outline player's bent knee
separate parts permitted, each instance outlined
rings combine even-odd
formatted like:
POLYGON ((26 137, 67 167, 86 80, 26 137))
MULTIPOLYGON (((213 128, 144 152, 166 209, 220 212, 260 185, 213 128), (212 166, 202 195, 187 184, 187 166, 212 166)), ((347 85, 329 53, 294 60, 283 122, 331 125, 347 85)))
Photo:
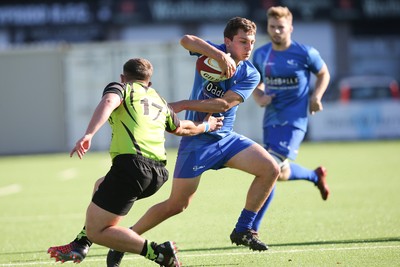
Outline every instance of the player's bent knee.
POLYGON ((274 166, 274 167, 272 171, 272 175, 271 176, 276 180, 279 178, 281 170, 280 169, 278 165, 274 166))
POLYGON ((97 243, 98 233, 93 229, 94 228, 87 225, 86 228, 86 234, 89 240, 90 240, 95 243, 97 243))
POLYGON ((95 243, 97 243, 98 236, 100 232, 100 230, 96 228, 96 223, 95 223, 91 220, 88 217, 86 220, 86 227, 85 225, 86 230, 86 234, 89 240, 90 240, 95 243))
POLYGON ((276 180, 280 175, 281 171, 281 169, 278 164, 274 161, 272 161, 270 165, 267 166, 267 170, 268 176, 269 177, 276 180))
POLYGON ((87 209, 86 216, 86 224, 85 222, 86 230, 86 234, 91 241, 99 244, 99 241, 101 241, 102 233, 109 227, 116 224, 116 220, 117 222, 119 217, 103 209, 95 204, 96 203, 91 202, 87 209))
POLYGON ((173 216, 183 212, 187 208, 189 204, 188 202, 183 202, 185 203, 170 203, 170 205, 168 205, 168 207, 167 211, 169 216, 173 216))
POLYGON ((109 228, 109 226, 101 226, 100 228, 100 225, 92 224, 89 222, 87 222, 86 225, 86 234, 89 240, 93 242, 93 243, 102 244, 103 242, 102 234, 105 233, 103 232, 109 228))
POLYGON ((172 216, 183 212, 184 211, 185 211, 188 206, 189 205, 183 205, 181 206, 177 206, 173 207, 170 211, 170 213, 172 216))

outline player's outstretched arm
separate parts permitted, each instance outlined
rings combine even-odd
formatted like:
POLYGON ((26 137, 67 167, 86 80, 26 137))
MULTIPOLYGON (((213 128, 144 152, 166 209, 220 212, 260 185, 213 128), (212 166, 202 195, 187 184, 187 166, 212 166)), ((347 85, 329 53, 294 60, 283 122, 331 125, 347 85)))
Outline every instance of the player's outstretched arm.
POLYGON ((75 146, 70 153, 70 158, 76 152, 80 160, 84 155, 90 148, 92 138, 95 134, 108 119, 111 114, 113 110, 119 106, 121 102, 120 97, 116 94, 110 93, 105 94, 95 110, 90 121, 84 136, 77 141, 75 146))
POLYGON ((194 122, 190 120, 181 120, 180 125, 177 129, 173 132, 172 133, 179 136, 191 136, 200 134, 206 132, 210 132, 215 131, 221 129, 223 122, 224 117, 214 117, 209 114, 205 119, 203 122, 194 122))
POLYGON ((213 98, 201 100, 181 100, 176 102, 168 103, 173 109, 175 113, 180 112, 184 110, 191 110, 200 112, 211 113, 223 113, 227 111, 231 108, 243 102, 243 98, 238 94, 230 90, 228 90, 222 98, 213 98))

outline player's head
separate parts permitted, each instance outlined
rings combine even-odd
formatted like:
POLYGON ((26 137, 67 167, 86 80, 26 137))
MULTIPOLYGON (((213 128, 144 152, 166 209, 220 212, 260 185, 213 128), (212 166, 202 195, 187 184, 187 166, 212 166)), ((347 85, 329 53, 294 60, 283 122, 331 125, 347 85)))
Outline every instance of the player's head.
POLYGON ((290 11, 287 7, 277 6, 273 6, 268 9, 267 14, 268 23, 267 28, 268 33, 271 39, 272 43, 278 46, 285 46, 290 44, 291 36, 293 29, 292 23, 293 19, 292 13, 290 11))
POLYGON ((232 58, 236 61, 246 60, 249 58, 254 47, 256 32, 257 28, 255 23, 248 19, 240 17, 235 17, 229 20, 224 30, 224 41, 227 47, 227 52, 231 54, 232 58))
POLYGON ((152 76, 153 72, 153 67, 151 63, 147 59, 141 58, 132 58, 134 59, 129 59, 123 66, 123 74, 121 74, 121 81, 124 82, 143 82, 147 85, 150 86, 150 80, 152 76))
POLYGON ((227 24, 224 30, 224 37, 229 38, 231 41, 235 35, 237 35, 239 30, 243 30, 246 33, 250 34, 255 35, 257 30, 256 25, 254 22, 248 19, 240 17, 235 17, 231 19, 230 19, 227 24))

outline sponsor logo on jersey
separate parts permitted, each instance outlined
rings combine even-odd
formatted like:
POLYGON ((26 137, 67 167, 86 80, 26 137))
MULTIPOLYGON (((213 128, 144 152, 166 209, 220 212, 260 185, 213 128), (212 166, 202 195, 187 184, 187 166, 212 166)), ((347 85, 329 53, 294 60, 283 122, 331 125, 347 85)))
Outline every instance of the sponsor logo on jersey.
POLYGON ((204 88, 204 91, 207 96, 211 98, 215 98, 218 97, 220 98, 224 96, 224 90, 218 86, 218 84, 210 82, 206 83, 206 84, 204 88))
POLYGON ((266 86, 270 89, 276 89, 280 90, 291 89, 295 89, 297 88, 299 84, 299 80, 298 77, 272 77, 269 76, 265 77, 265 82, 266 86))
POLYGON ((298 66, 297 62, 293 59, 289 59, 288 61, 287 59, 287 64, 291 66, 296 67, 298 66))

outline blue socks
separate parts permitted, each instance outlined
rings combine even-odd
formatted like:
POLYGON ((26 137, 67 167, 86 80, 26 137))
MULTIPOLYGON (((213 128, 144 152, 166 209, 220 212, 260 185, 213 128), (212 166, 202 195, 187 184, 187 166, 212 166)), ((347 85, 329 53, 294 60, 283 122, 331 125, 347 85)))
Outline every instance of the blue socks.
POLYGON ((313 182, 315 185, 318 181, 318 177, 314 170, 310 170, 303 167, 295 163, 290 163, 291 174, 289 178, 289 180, 307 180, 313 182))
MULTIPOLYGON (((244 208, 242 212, 236 225, 236 232, 243 232, 247 230, 247 229, 251 229, 257 232, 259 228, 263 218, 270 205, 275 194, 276 185, 271 192, 271 193, 262 207, 258 213, 252 212, 245 209, 244 208)), ((314 170, 310 170, 299 165, 291 162, 290 164, 291 174, 288 180, 307 180, 313 182, 315 185, 318 181, 318 177, 314 170)))
MULTIPOLYGON (((271 193, 261 208, 257 213, 244 209, 243 210, 236 225, 236 232, 243 232, 247 230, 247 229, 251 229, 257 232, 260 227, 263 218, 268 209, 269 205, 270 205, 275 194, 275 190, 276 184, 271 193)), ((291 174, 290 175, 289 180, 306 180, 314 183, 315 185, 318 181, 318 177, 314 170, 310 170, 303 167, 298 164, 291 162, 290 165, 290 170, 291 174)))
POLYGON ((236 232, 244 232, 252 228, 252 225, 254 220, 258 213, 243 209, 237 223, 235 228, 236 232))
POLYGON ((266 201, 258 213, 243 209, 235 228, 237 232, 243 232, 249 229, 251 229, 255 231, 258 231, 259 227, 264 216, 274 196, 275 190, 275 185, 274 187, 266 201))

